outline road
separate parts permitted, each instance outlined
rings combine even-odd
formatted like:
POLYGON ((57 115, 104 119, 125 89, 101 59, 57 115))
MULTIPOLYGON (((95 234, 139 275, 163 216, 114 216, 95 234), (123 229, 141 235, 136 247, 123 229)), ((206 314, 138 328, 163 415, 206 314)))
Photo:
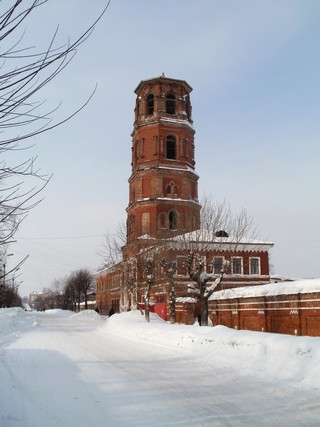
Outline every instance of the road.
POLYGON ((213 357, 211 364, 201 362, 201 353, 184 351, 174 347, 157 345, 134 339, 120 337, 105 326, 106 321, 71 318, 57 314, 35 313, 33 321, 33 327, 25 331, 15 333, 17 338, 1 348, 1 363, 0 368, 1 388, 0 419, 1 427, 62 427, 167 426, 317 426, 320 422, 319 394, 300 389, 292 385, 238 373, 237 365, 231 366, 218 364, 213 357))

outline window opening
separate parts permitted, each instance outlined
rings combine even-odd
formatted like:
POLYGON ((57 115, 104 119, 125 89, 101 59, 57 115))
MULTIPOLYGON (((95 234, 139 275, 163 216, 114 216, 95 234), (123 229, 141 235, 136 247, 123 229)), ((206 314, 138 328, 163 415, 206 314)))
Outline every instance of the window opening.
POLYGON ((147 115, 152 115, 154 112, 154 96, 153 94, 149 94, 146 99, 147 101, 147 112, 146 110, 147 115))
POLYGON ((169 229, 172 230, 176 230, 177 216, 176 212, 172 211, 170 211, 169 214, 169 229))
POLYGON ((213 273, 219 275, 217 274, 221 274, 222 271, 224 258, 222 257, 215 257, 213 261, 213 273))
POLYGON ((250 274, 255 275, 259 275, 260 273, 259 262, 259 258, 250 258, 250 274))
POLYGON ((175 114, 175 95, 171 93, 169 93, 166 98, 166 113, 169 114, 175 114))
POLYGON ((238 257, 239 258, 233 258, 232 261, 232 270, 233 274, 242 274, 242 258, 238 257))
POLYGON ((167 158, 170 159, 176 159, 176 139, 174 135, 169 135, 166 140, 167 152, 167 158))

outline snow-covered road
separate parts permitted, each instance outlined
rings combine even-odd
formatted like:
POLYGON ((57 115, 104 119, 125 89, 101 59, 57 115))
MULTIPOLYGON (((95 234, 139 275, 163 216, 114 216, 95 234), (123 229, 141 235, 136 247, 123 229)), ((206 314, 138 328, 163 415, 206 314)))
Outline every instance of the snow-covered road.
MULTIPOLYGON (((225 346, 208 338, 208 331, 216 329, 163 324, 159 322, 144 324, 139 313, 105 319, 92 312, 73 316, 70 312, 55 311, 44 313, 28 313, 22 312, 10 312, 9 333, 0 335, 0 378, 1 382, 0 427, 60 427, 157 426, 318 426, 320 422, 320 390, 312 383, 304 384, 300 365, 294 365, 289 359, 287 365, 282 356, 280 343, 278 363, 268 343, 252 345, 252 339, 248 340, 246 347, 235 340, 231 346, 226 327, 222 332, 229 344, 225 346), (281 372, 281 366, 268 368, 267 360, 259 367, 261 357, 268 357, 271 364, 283 363, 283 370, 295 370, 278 378, 274 374, 281 372)), ((301 361, 307 361, 306 344, 309 349, 309 357, 315 357, 318 353, 301 337, 301 361)))

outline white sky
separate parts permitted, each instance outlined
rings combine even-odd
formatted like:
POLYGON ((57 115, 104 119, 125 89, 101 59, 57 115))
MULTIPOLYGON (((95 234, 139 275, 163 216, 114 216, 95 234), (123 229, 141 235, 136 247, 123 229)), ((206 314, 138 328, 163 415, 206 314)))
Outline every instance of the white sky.
POLYGON ((5 427, 44 427, 125 426, 135 427, 200 426, 204 427, 239 426, 287 426, 294 427, 319 425, 320 412, 319 364, 320 344, 319 338, 284 335, 230 329, 223 326, 205 327, 168 324, 151 313, 151 322, 147 323, 139 311, 117 314, 108 319, 91 310, 75 314, 69 311, 51 310, 44 312, 25 312, 21 309, 0 309, 0 343, 1 347, 0 370, 0 424, 5 427))
MULTIPOLYGON (((318 0, 290 1, 178 0, 149 1, 112 0, 110 7, 90 38, 80 49, 76 57, 64 72, 39 95, 39 100, 46 99, 48 108, 62 102, 58 118, 70 113, 85 101, 97 83, 97 92, 88 106, 71 121, 60 128, 34 139, 29 155, 38 155, 38 165, 45 174, 53 173, 54 177, 42 195, 46 199, 29 214, 17 236, 18 242, 8 250, 16 256, 8 258, 9 263, 17 262, 25 255, 31 255, 17 276, 22 295, 49 286, 55 278, 60 278, 81 267, 98 268, 103 260, 97 254, 103 243, 103 234, 114 232, 119 222, 124 221, 128 197, 128 181, 131 171, 131 137, 135 99, 134 90, 141 80, 161 75, 186 80, 193 88, 191 98, 196 139, 196 171, 200 175, 199 194, 210 193, 218 201, 226 200, 237 212, 243 207, 254 217, 263 238, 274 242, 271 259, 273 273, 297 277, 320 277, 320 230, 319 165, 320 105, 320 4, 318 0)), ((68 35, 74 40, 102 10, 104 1, 50 1, 33 14, 24 39, 34 45, 46 45, 59 23, 59 40, 65 42, 68 35)), ((24 152, 19 154, 23 159, 28 153, 24 152)))

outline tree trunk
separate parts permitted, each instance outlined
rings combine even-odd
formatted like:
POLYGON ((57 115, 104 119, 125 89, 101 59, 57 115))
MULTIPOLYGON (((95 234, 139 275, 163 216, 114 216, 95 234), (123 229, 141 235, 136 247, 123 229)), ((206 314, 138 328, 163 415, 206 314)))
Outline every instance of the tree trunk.
POLYGON ((149 299, 147 298, 145 298, 145 320, 148 322, 150 322, 150 318, 149 303, 149 299))
POLYGON ((171 279, 170 290, 170 297, 169 295, 170 301, 169 300, 170 307, 170 324, 175 324, 176 320, 175 305, 175 292, 173 278, 171 279))
POLYGON ((149 308, 150 294, 150 284, 148 284, 148 285, 144 300, 145 310, 145 320, 148 322, 150 322, 150 312, 149 308))
POLYGON ((201 325, 202 326, 208 326, 208 300, 204 297, 201 299, 200 306, 201 325))

